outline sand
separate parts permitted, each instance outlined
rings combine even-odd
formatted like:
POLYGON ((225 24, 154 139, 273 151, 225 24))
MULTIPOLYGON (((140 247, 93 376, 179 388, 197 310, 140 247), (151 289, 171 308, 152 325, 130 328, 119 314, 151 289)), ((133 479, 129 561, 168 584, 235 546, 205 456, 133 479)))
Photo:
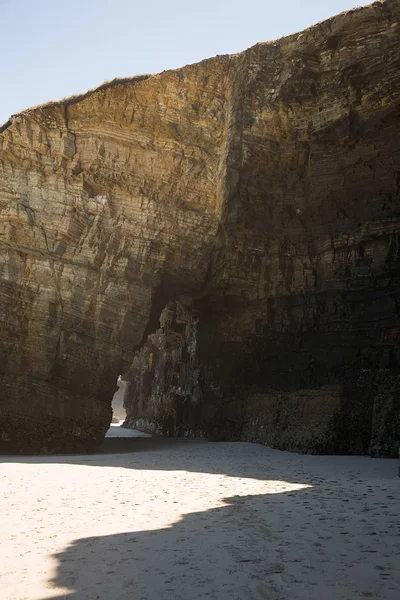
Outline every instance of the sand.
POLYGON ((109 428, 106 434, 106 438, 124 438, 147 437, 151 437, 151 435, 134 429, 127 428, 123 428, 122 425, 124 422, 124 420, 120 420, 119 423, 111 423, 109 428))
POLYGON ((7 600, 81 599, 86 600, 243 600, 351 600, 359 598, 398 600, 400 596, 400 481, 397 475, 397 461, 359 457, 329 457, 291 454, 245 443, 213 443, 189 441, 164 441, 137 438, 129 441, 131 453, 59 457, 2 458, 0 462, 1 492, 0 599, 7 600))

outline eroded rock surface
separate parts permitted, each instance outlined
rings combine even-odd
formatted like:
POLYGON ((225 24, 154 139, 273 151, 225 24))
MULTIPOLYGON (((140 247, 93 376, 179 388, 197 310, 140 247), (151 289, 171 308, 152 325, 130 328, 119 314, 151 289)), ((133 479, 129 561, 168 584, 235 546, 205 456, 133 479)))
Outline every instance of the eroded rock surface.
POLYGON ((390 454, 400 438, 399 376, 400 298, 400 4, 389 0, 346 13, 282 40, 260 44, 235 56, 221 56, 173 71, 114 82, 81 97, 39 107, 12 117, 0 135, 0 307, 2 318, 0 326, 1 445, 7 450, 42 452, 89 448, 104 435, 111 418, 111 400, 118 374, 127 374, 130 380, 125 400, 129 422, 167 435, 202 434, 218 438, 254 440, 290 450, 390 454))

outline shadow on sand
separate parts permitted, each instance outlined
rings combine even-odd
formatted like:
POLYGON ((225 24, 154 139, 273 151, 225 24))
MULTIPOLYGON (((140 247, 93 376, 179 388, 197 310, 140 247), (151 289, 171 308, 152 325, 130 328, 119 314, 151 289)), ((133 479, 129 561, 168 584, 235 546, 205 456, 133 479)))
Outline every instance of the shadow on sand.
MULTIPOLYGON (((22 463, 62 463, 156 471, 153 485, 157 487, 157 471, 181 471, 222 475, 237 479, 238 494, 224 498, 223 504, 217 507, 181 515, 179 520, 162 528, 127 532, 111 535, 78 539, 56 555, 57 569, 52 585, 71 590, 52 599, 109 600, 252 600, 347 600, 365 597, 397 600, 400 581, 398 571, 399 549, 394 553, 399 532, 398 484, 393 461, 354 457, 308 456, 286 453, 244 443, 213 443, 189 440, 136 438, 125 440, 106 440, 102 454, 82 456, 2 457, 2 461, 22 463), (268 493, 243 494, 245 480, 263 481, 270 485, 268 493), (380 518, 382 511, 388 513, 385 519, 380 518)), ((185 488, 181 480, 179 494, 185 496, 185 488)))

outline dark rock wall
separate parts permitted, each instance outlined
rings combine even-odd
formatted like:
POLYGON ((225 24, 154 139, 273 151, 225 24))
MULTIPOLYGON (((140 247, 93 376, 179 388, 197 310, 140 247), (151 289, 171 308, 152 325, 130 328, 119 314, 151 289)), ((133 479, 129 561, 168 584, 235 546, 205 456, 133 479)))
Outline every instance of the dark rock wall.
MULTIPOLYGON (((197 298, 196 353, 196 383, 190 379, 198 428, 210 436, 257 441, 280 448, 304 451, 391 454, 400 441, 399 365, 400 217, 400 97, 399 6, 385 3, 347 15, 299 35, 288 44, 258 45, 243 56, 236 75, 246 70, 248 83, 234 95, 237 101, 231 114, 232 129, 228 167, 229 178, 211 269, 201 297, 197 298)), ((174 381, 174 393, 186 387, 187 377, 177 353, 166 360, 163 346, 163 362, 174 381)), ((175 434, 183 430, 172 401, 165 420, 179 422, 175 434)), ((158 403, 148 384, 151 409, 158 403)), ((132 422, 147 411, 132 411, 132 422)), ((158 397, 168 397, 168 385, 158 397)), ((179 339, 180 348, 187 342, 179 339)))

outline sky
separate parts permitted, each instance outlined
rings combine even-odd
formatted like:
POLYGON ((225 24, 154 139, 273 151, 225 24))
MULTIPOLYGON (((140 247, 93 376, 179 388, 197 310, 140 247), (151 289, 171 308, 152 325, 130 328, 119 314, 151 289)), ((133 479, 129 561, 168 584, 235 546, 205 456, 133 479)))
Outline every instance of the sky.
POLYGON ((319 21, 360 4, 353 0, 203 0, 199 2, 181 0, 0 0, 1 51, 0 56, 0 124, 5 122, 9 116, 31 106, 83 92, 115 77, 125 77, 146 73, 156 73, 167 69, 180 67, 219 54, 233 54, 260 42, 275 39, 301 30, 319 21))

